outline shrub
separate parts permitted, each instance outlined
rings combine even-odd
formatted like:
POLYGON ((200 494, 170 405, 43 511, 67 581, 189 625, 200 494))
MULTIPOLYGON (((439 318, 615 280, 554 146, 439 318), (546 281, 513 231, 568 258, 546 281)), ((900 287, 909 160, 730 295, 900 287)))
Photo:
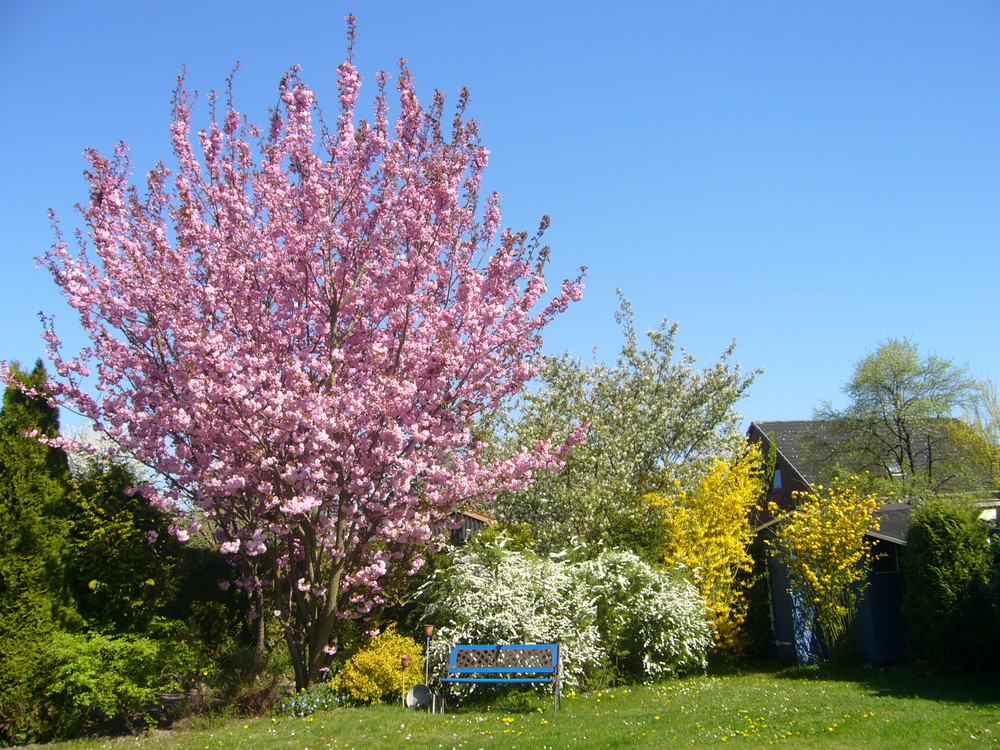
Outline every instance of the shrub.
POLYGON ((750 519, 753 509, 757 507, 766 490, 761 466, 764 461, 758 444, 750 444, 734 461, 718 459, 710 462, 707 471, 687 488, 678 479, 673 489, 646 497, 647 501, 660 510, 666 540, 663 559, 669 565, 684 565, 690 573, 692 581, 704 599, 718 650, 736 656, 748 645, 743 626, 747 612, 747 591, 752 580, 748 574, 752 568, 751 544, 753 529, 750 519))
POLYGON ((596 625, 596 604, 584 591, 570 564, 551 558, 541 558, 527 551, 508 551, 507 540, 501 536, 491 543, 470 545, 456 552, 453 566, 437 572, 418 594, 426 606, 423 621, 438 624, 429 654, 432 665, 445 664, 451 645, 463 643, 560 643, 564 678, 568 686, 580 685, 586 674, 600 667, 604 658, 596 625))
POLYGON ((253 646, 236 646, 226 653, 219 659, 214 681, 220 688, 217 695, 228 712, 238 716, 258 716, 270 712, 286 694, 285 683, 292 669, 287 650, 277 649, 260 652, 253 646))
MULTIPOLYGON (((796 620, 795 645, 800 665, 808 664, 819 656, 810 649, 813 624, 818 624, 828 655, 841 660, 851 656, 852 645, 850 631, 864 588, 871 542, 866 533, 879 527, 874 515, 880 503, 874 494, 863 494, 857 487, 862 478, 854 476, 847 479, 835 479, 829 487, 817 486, 816 491, 797 494, 797 509, 785 517, 777 528, 773 549, 787 569, 796 620)), ((777 506, 771 505, 772 512, 778 512, 777 506)))
POLYGON ((45 681, 41 666, 41 661, 51 637, 53 631, 29 634, 23 631, 16 633, 0 633, 0 746, 24 744, 30 742, 47 739, 45 730, 47 719, 46 708, 40 699, 45 681))
POLYGON ((368 647, 362 649, 352 656, 330 683, 334 693, 343 693, 356 703, 369 704, 390 702, 399 698, 415 685, 423 682, 424 672, 423 647, 413 639, 399 634, 393 625, 372 639, 368 647), (411 658, 408 667, 404 670, 402 666, 402 658, 405 654, 411 658))
POLYGON ((596 559, 579 563, 576 568, 597 606, 597 626, 610 663, 624 677, 658 677, 705 667, 707 652, 714 642, 703 600, 692 583, 685 578, 680 569, 658 570, 631 552, 609 550, 601 553, 596 559))
POLYGON ((51 711, 50 736, 60 738, 78 735, 92 721, 122 719, 129 727, 136 715, 148 718, 148 708, 160 693, 183 689, 187 678, 202 667, 196 655, 181 642, 162 633, 158 639, 127 635, 109 636, 93 633, 85 635, 59 633, 54 636, 42 663, 45 682, 42 698, 51 711))
POLYGON ((525 551, 507 551, 501 537, 494 543, 467 547, 455 553, 455 563, 426 584, 418 594, 426 603, 424 620, 438 624, 429 657, 435 665, 446 661, 450 647, 458 643, 560 643, 564 682, 570 688, 619 677, 653 677, 703 666, 712 640, 702 600, 691 584, 675 573, 655 569, 632 552, 602 551, 593 559, 576 562, 563 555, 542 558, 525 551))
POLYGON ((909 628, 909 644, 914 657, 944 660, 954 666, 969 666, 985 663, 993 651, 997 632, 995 612, 988 602, 988 585, 992 558, 986 529, 979 523, 975 507, 950 499, 932 499, 922 503, 915 512, 908 534, 904 561, 906 582, 903 609, 909 628))

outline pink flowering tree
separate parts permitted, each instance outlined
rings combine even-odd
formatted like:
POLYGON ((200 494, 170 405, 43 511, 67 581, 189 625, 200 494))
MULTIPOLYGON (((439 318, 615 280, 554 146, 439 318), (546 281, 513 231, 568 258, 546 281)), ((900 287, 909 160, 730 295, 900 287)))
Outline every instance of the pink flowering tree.
POLYGON ((361 79, 350 58, 339 67, 339 116, 327 126, 312 92, 293 67, 280 84, 280 100, 267 127, 259 130, 234 108, 231 85, 223 102, 213 96, 207 127, 192 134, 192 97, 179 81, 171 129, 175 166, 157 165, 148 174, 144 191, 130 184, 131 165, 124 144, 110 158, 89 150, 90 203, 81 209, 85 226, 71 247, 57 228, 57 241, 43 259, 90 337, 89 346, 77 355, 65 354, 49 317, 46 321, 47 351, 60 377, 51 385, 56 400, 89 418, 125 453, 152 468, 159 480, 141 488, 155 504, 175 510, 181 540, 204 526, 234 566, 233 582, 253 596, 259 617, 276 618, 289 645, 299 688, 321 680, 337 644, 339 623, 346 617, 367 617, 383 604, 394 583, 419 568, 421 551, 456 510, 527 482, 536 470, 558 468, 565 447, 544 441, 498 460, 474 436, 479 418, 536 373, 543 327, 582 294, 579 278, 550 295, 542 275, 549 256, 539 237, 502 229, 498 197, 479 195, 488 153, 465 112, 465 91, 449 123, 440 93, 426 109, 419 104, 409 72, 400 64, 397 116, 390 123, 388 74, 379 74, 372 115, 362 120, 356 110, 361 79))

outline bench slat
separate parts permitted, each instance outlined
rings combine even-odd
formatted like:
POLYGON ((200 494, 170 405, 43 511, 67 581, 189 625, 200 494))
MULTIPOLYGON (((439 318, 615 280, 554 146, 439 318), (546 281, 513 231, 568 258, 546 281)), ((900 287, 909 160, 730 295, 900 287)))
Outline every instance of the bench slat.
POLYGON ((443 678, 440 682, 449 683, 551 683, 553 680, 549 678, 519 678, 479 677, 475 678, 472 677, 468 678, 443 678))
POLYGON ((499 667, 484 667, 454 667, 449 670, 452 673, 466 674, 479 673, 532 673, 553 674, 556 670, 556 666, 548 666, 542 667, 538 666, 524 667, 509 666, 499 667))

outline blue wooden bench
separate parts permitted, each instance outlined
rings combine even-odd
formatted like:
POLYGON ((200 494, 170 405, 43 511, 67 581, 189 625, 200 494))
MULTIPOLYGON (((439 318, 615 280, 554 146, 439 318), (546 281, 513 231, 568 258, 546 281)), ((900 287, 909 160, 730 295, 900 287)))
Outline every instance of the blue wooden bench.
POLYGON ((440 680, 445 690, 452 684, 510 684, 551 683, 553 687, 553 700, 554 714, 557 710, 560 697, 561 666, 559 655, 559 644, 539 644, 519 645, 515 644, 469 645, 455 645, 451 650, 447 675, 440 680))

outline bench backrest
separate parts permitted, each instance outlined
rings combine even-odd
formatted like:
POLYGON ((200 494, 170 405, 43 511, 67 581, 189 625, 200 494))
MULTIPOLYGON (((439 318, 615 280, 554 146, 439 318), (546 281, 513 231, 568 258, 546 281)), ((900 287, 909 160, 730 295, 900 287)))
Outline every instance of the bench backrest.
POLYGON ((556 675, 559 663, 559 644, 497 645, 463 645, 455 645, 451 651, 449 669, 450 674, 494 674, 498 675, 511 674, 525 674, 556 675))

